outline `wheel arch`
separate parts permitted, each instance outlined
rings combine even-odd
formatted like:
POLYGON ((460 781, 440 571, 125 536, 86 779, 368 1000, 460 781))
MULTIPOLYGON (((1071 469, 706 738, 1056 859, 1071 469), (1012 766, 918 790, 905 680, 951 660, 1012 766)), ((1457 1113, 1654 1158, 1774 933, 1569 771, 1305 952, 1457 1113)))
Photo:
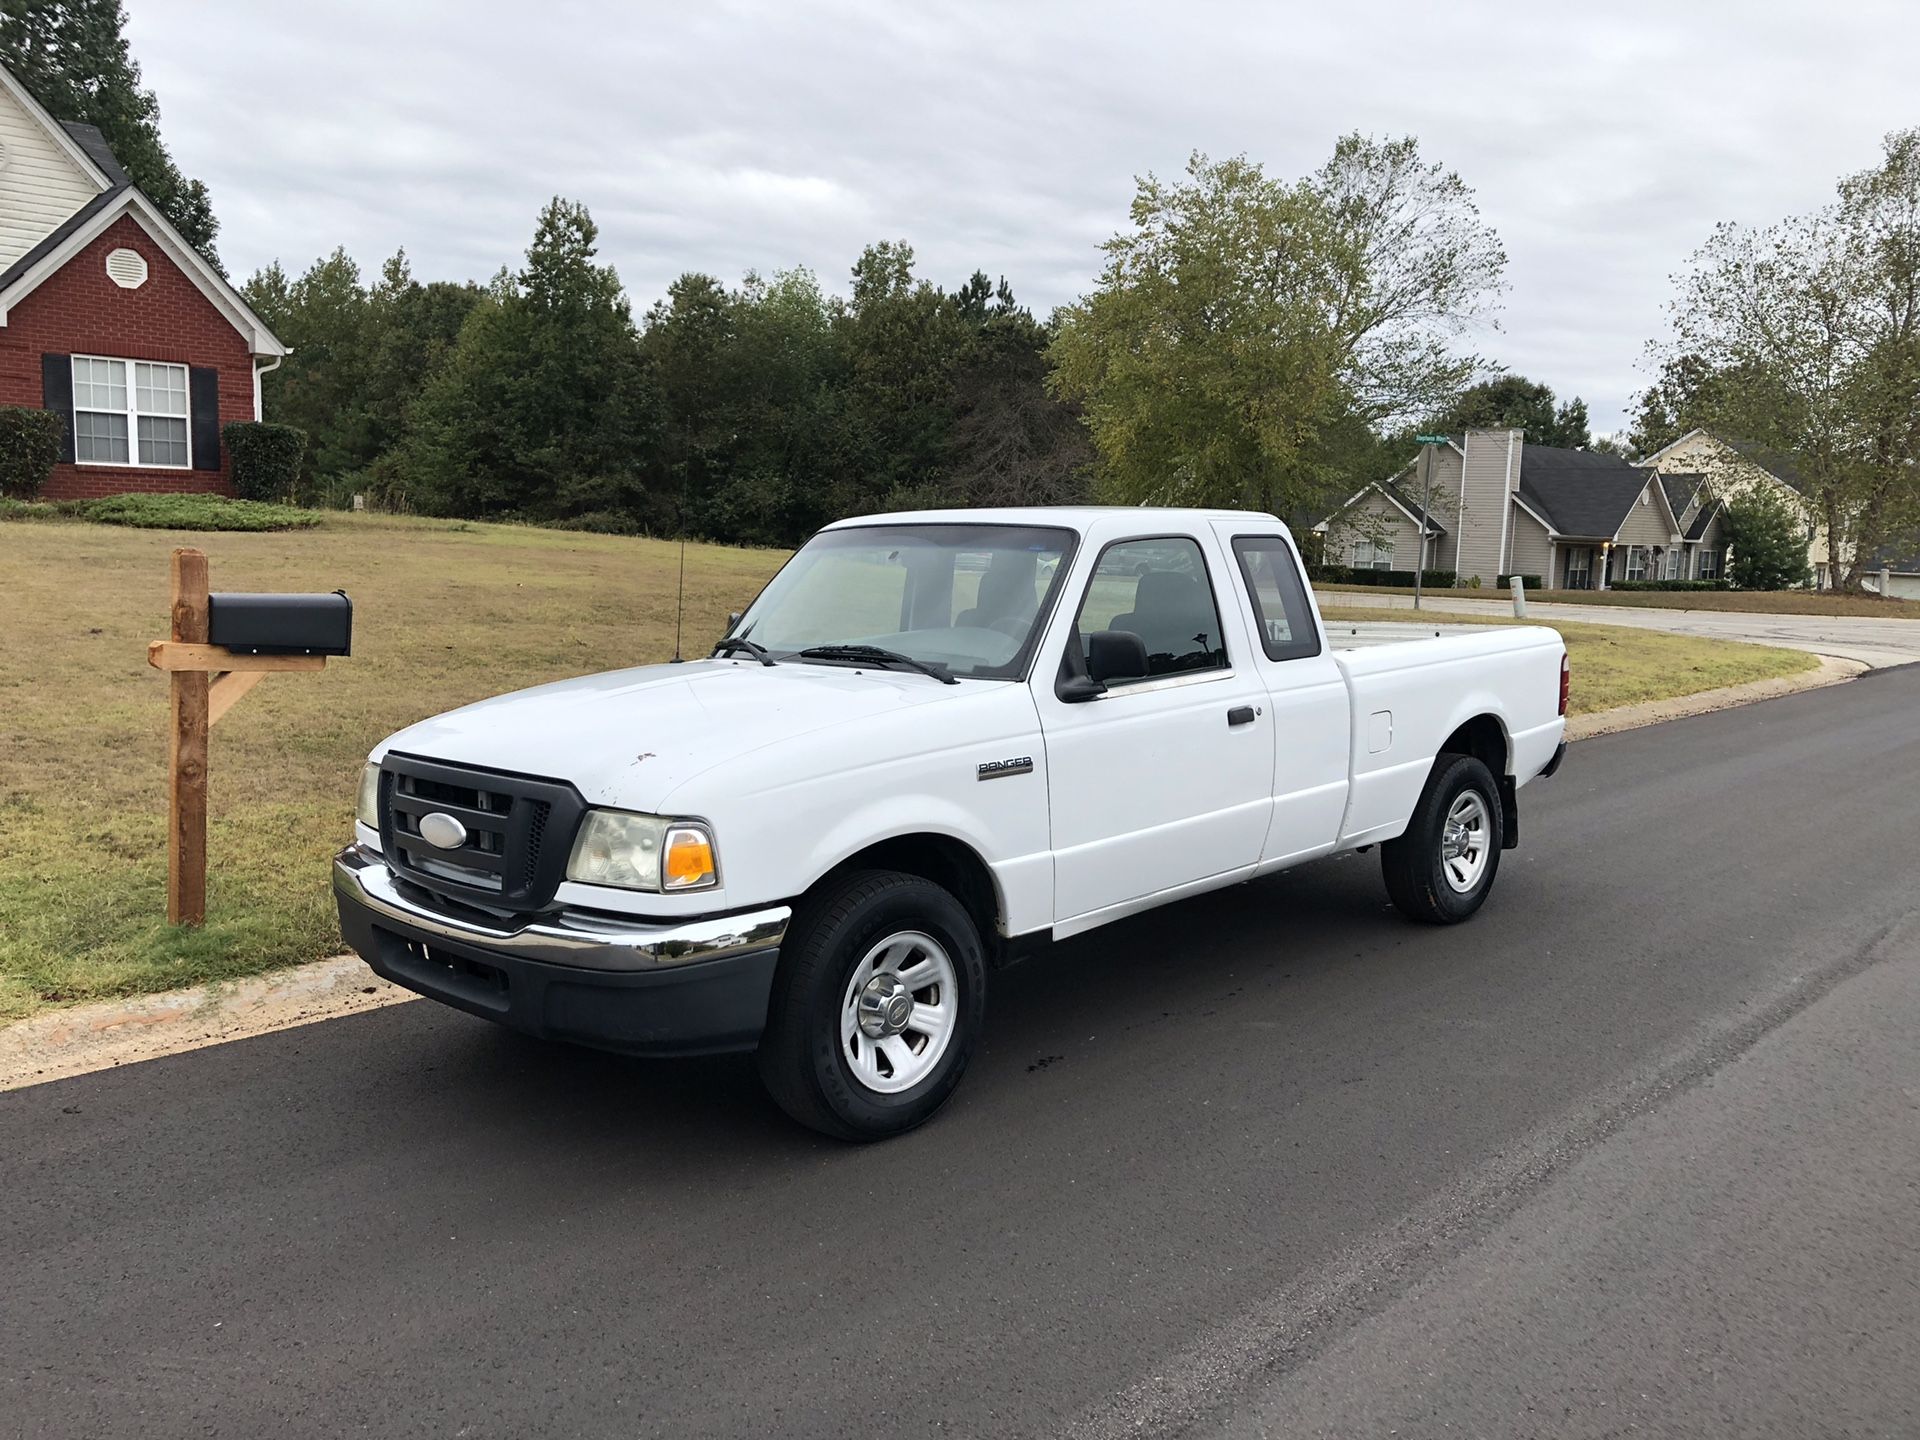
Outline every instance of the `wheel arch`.
POLYGON ((1501 817, 1501 849, 1517 848, 1519 838, 1516 783, 1512 773, 1512 743, 1503 719, 1490 712, 1481 712, 1457 726, 1442 744, 1435 760, 1433 774, 1437 775, 1447 755, 1467 755, 1481 761, 1493 775, 1499 790, 1501 817))
POLYGON ((973 920, 990 957, 998 954, 1004 945, 1004 901, 992 871, 974 847, 953 835, 934 831, 914 831, 878 840, 843 858, 816 879, 806 893, 812 895, 846 875, 860 870, 888 870, 914 875, 941 886, 957 898, 973 920))

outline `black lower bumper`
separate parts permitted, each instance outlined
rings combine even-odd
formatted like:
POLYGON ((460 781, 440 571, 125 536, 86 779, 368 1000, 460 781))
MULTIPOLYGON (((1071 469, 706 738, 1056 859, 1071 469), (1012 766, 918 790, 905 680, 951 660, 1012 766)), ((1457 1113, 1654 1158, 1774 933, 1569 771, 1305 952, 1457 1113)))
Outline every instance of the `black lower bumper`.
POLYGON ((1564 739, 1558 745, 1549 761, 1538 774, 1538 778, 1551 778, 1559 770, 1567 751, 1568 743, 1564 739))
POLYGON ((764 1029, 778 948, 650 970, 616 971, 557 965, 502 953, 497 946, 471 946, 381 912, 336 888, 342 937, 381 976, 412 991, 530 1035, 643 1056, 688 1055, 752 1049, 764 1029))

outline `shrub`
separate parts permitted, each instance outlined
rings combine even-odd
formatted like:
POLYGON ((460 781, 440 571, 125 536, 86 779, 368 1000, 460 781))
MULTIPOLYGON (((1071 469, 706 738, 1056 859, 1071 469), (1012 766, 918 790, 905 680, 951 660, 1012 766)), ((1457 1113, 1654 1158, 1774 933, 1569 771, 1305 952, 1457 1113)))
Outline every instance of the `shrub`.
POLYGON ((0 495, 25 500, 32 500, 44 485, 60 455, 65 423, 60 413, 30 407, 0 406, 0 495))
MULTIPOLYGON (((1313 577, 1326 583, 1397 588, 1413 588, 1414 572, 1403 570, 1385 570, 1329 565, 1321 567, 1321 574, 1313 577)), ((1427 588, 1453 588, 1456 582, 1456 571, 1428 569, 1423 576, 1423 585, 1427 588)))
POLYGON ((618 512, 596 511, 545 522, 550 528, 625 536, 640 536, 646 533, 645 527, 636 517, 618 512))
POLYGON ((164 493, 156 494, 124 494, 81 503, 74 510, 83 519, 99 523, 150 529, 176 529, 206 531, 277 531, 311 527, 320 523, 317 514, 292 507, 240 500, 201 493, 164 493))
POLYGON ((1790 502, 1771 487, 1755 485, 1734 496, 1724 513, 1727 536, 1731 548, 1730 579, 1742 590, 1777 590, 1809 584, 1812 576, 1808 560, 1808 533, 1805 521, 1790 502))
POLYGON ((222 428, 222 438, 227 448, 232 481, 241 498, 253 501, 283 501, 292 495, 307 442, 306 433, 296 427, 258 422, 232 422, 222 428))
POLYGON ((1622 591, 1723 591, 1732 589, 1730 582, 1716 579, 1694 580, 1642 580, 1638 581, 1618 580, 1609 582, 1609 588, 1622 591))
POLYGON ((7 497, 0 497, 0 520, 14 520, 27 521, 59 518, 63 513, 61 505, 50 502, 21 500, 7 497))
POLYGON ((1542 576, 1535 574, 1520 573, 1496 575, 1495 589, 1510 589, 1512 580, 1518 578, 1529 591, 1543 588, 1542 576))

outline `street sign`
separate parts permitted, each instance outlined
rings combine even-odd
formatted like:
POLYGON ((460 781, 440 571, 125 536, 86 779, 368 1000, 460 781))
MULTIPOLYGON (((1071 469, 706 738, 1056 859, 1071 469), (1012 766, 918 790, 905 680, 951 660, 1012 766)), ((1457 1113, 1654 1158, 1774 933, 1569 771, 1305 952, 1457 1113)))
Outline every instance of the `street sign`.
POLYGON ((1450 437, 1443 435, 1416 435, 1415 440, 1422 444, 1443 444, 1450 443, 1450 437))

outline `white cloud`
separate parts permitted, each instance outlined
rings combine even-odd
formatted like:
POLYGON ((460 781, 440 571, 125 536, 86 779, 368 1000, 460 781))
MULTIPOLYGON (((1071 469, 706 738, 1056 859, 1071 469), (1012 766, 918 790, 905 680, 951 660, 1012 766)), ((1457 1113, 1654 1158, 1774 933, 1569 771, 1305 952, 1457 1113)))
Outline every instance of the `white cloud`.
POLYGON ((728 278, 805 263, 837 286, 864 243, 906 237, 929 275, 949 284, 982 267, 1041 310, 1080 294, 1099 269, 1098 243, 1124 224, 1134 174, 1178 171, 1190 150, 1248 154, 1287 176, 1313 168, 1345 130, 1420 135, 1425 153, 1461 171, 1508 247, 1512 284, 1490 352, 1513 368, 1590 401, 1597 429, 1617 426, 1677 270, 1717 219, 1764 221, 1824 202, 1839 174, 1872 163, 1883 132, 1920 121, 1911 78, 1920 10, 1907 4, 1629 3, 1583 9, 1474 0, 1341 6, 1105 3, 616 5, 430 0, 263 5, 254 0, 131 0, 131 43, 162 103, 165 136, 184 169, 211 185, 229 268, 242 275, 276 257, 295 268, 342 243, 367 269, 404 244, 423 278, 484 278, 522 253, 537 208, 556 192, 588 203, 639 311, 688 268, 728 278))

